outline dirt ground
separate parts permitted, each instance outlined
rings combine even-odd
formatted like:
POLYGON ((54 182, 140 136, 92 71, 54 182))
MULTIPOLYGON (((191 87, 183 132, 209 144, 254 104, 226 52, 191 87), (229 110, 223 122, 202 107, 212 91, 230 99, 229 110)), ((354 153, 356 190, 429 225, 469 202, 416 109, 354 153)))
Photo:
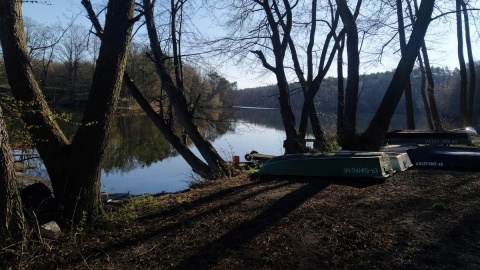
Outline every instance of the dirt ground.
POLYGON ((480 172, 417 168, 411 168, 383 181, 363 179, 273 179, 252 181, 247 173, 231 179, 202 183, 184 192, 138 198, 124 205, 107 206, 108 219, 98 228, 65 233, 58 241, 41 240, 35 252, 24 256, 22 268, 29 269, 480 269, 480 172))

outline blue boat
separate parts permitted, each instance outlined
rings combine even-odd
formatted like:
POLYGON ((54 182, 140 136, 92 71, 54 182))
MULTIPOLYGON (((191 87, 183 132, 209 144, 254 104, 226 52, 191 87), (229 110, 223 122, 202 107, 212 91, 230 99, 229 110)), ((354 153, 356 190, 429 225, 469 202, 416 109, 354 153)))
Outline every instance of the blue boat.
POLYGON ((442 167, 449 168, 472 169, 480 169, 480 149, 472 147, 462 147, 440 146, 429 145, 427 146, 421 146, 407 150, 408 155, 413 165, 419 167, 442 167))

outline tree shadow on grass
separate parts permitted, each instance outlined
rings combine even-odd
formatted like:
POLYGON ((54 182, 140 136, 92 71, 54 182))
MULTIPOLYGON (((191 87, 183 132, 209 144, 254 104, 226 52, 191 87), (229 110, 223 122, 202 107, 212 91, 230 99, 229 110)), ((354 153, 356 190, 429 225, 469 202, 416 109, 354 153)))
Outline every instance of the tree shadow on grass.
POLYGON ((230 252, 241 249, 246 244, 250 242, 254 237, 263 233, 273 226, 281 219, 293 211, 304 202, 329 186, 329 182, 323 181, 309 183, 287 194, 263 210, 260 214, 232 229, 227 233, 213 242, 197 250, 199 251, 183 261, 176 269, 207 269, 212 265, 222 258, 223 254, 221 247, 228 247, 230 252))
MULTIPOLYGON (((181 205, 181 209, 178 207, 171 208, 160 212, 149 215, 143 216, 134 221, 141 221, 139 222, 152 220, 158 218, 165 218, 176 214, 180 211, 185 211, 194 208, 198 208, 202 206, 225 197, 230 196, 248 189, 258 184, 253 182, 248 184, 228 188, 215 193, 208 196, 202 197, 197 199, 181 205)), ((265 192, 283 187, 291 183, 285 182, 281 182, 277 184, 272 186, 268 186, 253 193, 249 193, 245 196, 224 206, 224 207, 228 207, 228 205, 234 205, 239 203, 250 198, 261 194, 265 192)), ((213 209, 209 212, 214 212, 219 209, 213 209)))
MULTIPOLYGON (((327 179, 311 179, 299 185, 294 181, 254 182, 235 187, 226 188, 209 195, 159 211, 156 213, 139 218, 135 221, 143 224, 151 228, 134 234, 126 238, 120 238, 101 247, 92 248, 83 252, 82 256, 94 259, 99 262, 104 254, 123 252, 136 247, 154 239, 182 234, 182 229, 190 230, 198 224, 204 224, 206 219, 213 218, 221 212, 231 211, 245 202, 268 198, 263 205, 258 215, 252 216, 247 220, 239 220, 239 223, 232 226, 225 224, 228 231, 223 235, 206 242, 202 245, 195 247, 187 257, 183 257, 176 268, 181 269, 196 268, 207 268, 229 254, 225 252, 225 248, 234 252, 239 250, 257 236, 272 228, 278 222, 311 198, 332 184, 350 185, 360 187, 371 185, 373 184, 368 182, 358 186, 361 181, 357 180, 353 182, 332 181, 327 179), (154 220, 162 220, 166 222, 159 223, 154 220), (279 190, 281 195, 274 195, 279 190)), ((132 260, 136 260, 135 256, 132 260)))
POLYGON ((280 179, 286 180, 290 182, 301 183, 306 183, 317 184, 328 183, 332 185, 336 185, 347 186, 358 188, 364 188, 385 183, 387 180, 387 178, 358 177, 307 177, 287 176, 283 177, 273 176, 255 176, 251 178, 252 180, 268 182, 266 181, 276 181, 280 179))
MULTIPOLYGON (((233 193, 240 192, 247 190, 253 186, 258 185, 255 183, 251 183, 222 190, 211 195, 194 200, 179 207, 175 207, 136 219, 135 221, 147 223, 159 218, 167 218, 171 217, 175 218, 175 222, 159 227, 154 230, 150 230, 147 232, 143 232, 133 235, 128 239, 123 239, 110 244, 101 248, 103 254, 127 249, 138 245, 138 243, 161 235, 165 235, 178 232, 180 227, 187 227, 195 222, 200 221, 207 216, 216 214, 221 210, 225 211, 227 209, 249 199, 270 191, 272 191, 290 185, 290 183, 286 181, 266 186, 254 192, 248 192, 238 199, 213 207, 208 207, 206 211, 195 211, 195 214, 187 217, 182 217, 181 213, 191 210, 201 209, 203 205, 210 203, 216 200, 220 200, 229 196, 233 196, 233 193)), ((82 256, 87 256, 98 253, 98 248, 94 248, 85 252, 82 256)))

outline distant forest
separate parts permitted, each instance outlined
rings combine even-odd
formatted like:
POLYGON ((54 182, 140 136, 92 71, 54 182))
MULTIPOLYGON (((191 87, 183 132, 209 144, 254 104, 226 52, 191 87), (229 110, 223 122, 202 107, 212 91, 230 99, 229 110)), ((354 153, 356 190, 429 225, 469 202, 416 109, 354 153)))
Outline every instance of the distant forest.
MULTIPOLYGON (((435 84, 435 95, 439 111, 444 119, 458 119, 459 115, 459 107, 460 77, 458 69, 451 70, 448 68, 432 67, 435 84)), ((393 76, 394 70, 381 73, 376 73, 361 75, 359 94, 358 113, 374 113, 377 109, 393 76)), ((278 108, 278 90, 276 85, 269 86, 250 88, 237 91, 234 106, 269 107, 278 108)), ((328 77, 323 82, 315 99, 315 104, 318 112, 325 113, 337 112, 337 78, 332 77, 328 77)), ((424 114, 425 110, 421 96, 421 74, 418 68, 412 72, 411 77, 415 114, 424 114)), ((300 110, 304 99, 299 85, 292 85, 291 100, 292 108, 300 110)), ((403 97, 396 110, 396 114, 405 114, 405 101, 403 97)), ((479 104, 478 85, 475 98, 475 104, 479 104)), ((474 108, 474 115, 478 117, 480 109, 478 106, 474 108)), ((477 75, 477 82, 480 78, 480 75, 477 75)))

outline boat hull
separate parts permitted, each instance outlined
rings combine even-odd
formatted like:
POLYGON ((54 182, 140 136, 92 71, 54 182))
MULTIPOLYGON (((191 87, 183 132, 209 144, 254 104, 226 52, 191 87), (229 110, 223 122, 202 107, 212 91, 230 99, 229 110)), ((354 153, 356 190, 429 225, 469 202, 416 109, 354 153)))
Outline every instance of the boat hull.
POLYGON ((443 167, 452 168, 475 169, 480 169, 480 148, 464 147, 433 146, 422 146, 417 148, 408 150, 407 153, 414 166, 425 167, 443 167))
POLYGON ((466 132, 444 131, 438 131, 416 130, 401 130, 397 131, 392 131, 387 133, 385 139, 386 143, 391 144, 405 144, 409 143, 420 144, 446 145, 457 144, 462 144, 471 145, 472 141, 471 140, 470 133, 466 132))
POLYGON ((279 156, 273 158, 264 163, 262 167, 253 174, 257 176, 292 176, 315 177, 349 177, 386 178, 390 176, 393 172, 388 155, 381 153, 363 153, 365 154, 357 153, 353 154, 341 153, 330 153, 328 154, 294 154, 279 156))
POLYGON ((388 157, 393 170, 396 172, 404 171, 410 167, 412 166, 412 164, 406 152, 394 152, 396 151, 388 152, 383 152, 385 151, 377 152, 369 152, 347 151, 338 151, 337 154, 342 154, 360 156, 372 156, 386 154, 388 157))

